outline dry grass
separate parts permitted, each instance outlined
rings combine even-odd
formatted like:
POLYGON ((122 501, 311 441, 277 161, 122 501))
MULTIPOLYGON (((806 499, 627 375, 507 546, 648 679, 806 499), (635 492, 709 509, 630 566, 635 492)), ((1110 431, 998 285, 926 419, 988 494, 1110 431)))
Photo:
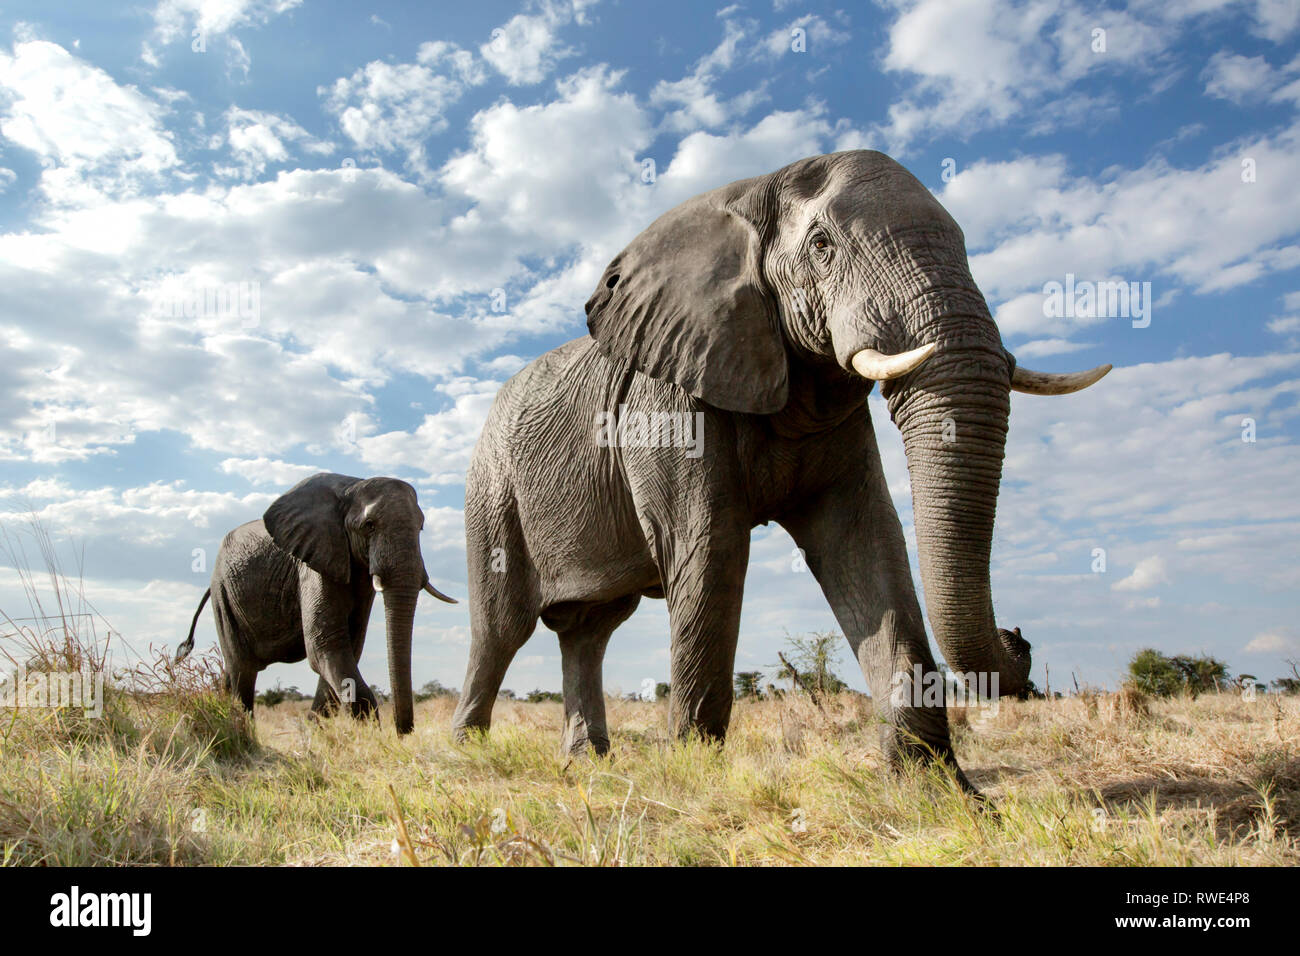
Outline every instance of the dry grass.
MULTIPOLYGON (((447 734, 453 701, 436 700, 417 706, 417 732, 401 739, 390 729, 339 718, 316 724, 300 702, 257 711, 257 746, 218 745, 223 720, 239 721, 220 696, 199 692, 181 705, 118 695, 115 730, 70 738, 54 712, 19 711, 0 752, 0 857, 11 864, 72 863, 424 864, 627 864, 1294 865, 1300 861, 1300 698, 1244 700, 1227 695, 1161 702, 1097 693, 1055 701, 1003 702, 996 714, 953 712, 957 750, 972 780, 997 801, 997 816, 982 813, 933 770, 896 777, 881 771, 870 707, 853 694, 830 700, 823 714, 802 698, 739 702, 725 748, 668 739, 666 705, 610 701, 613 753, 601 760, 560 756, 561 706, 501 701, 491 735, 456 747, 447 734)), ((223 737, 245 741, 244 730, 223 737)))

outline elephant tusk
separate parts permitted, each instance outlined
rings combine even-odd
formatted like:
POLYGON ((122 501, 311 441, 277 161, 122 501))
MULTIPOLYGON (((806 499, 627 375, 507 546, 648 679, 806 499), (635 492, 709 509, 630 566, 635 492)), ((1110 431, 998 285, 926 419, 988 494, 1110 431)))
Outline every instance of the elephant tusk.
POLYGON ((372 574, 372 582, 375 592, 382 592, 384 589, 382 582, 378 574, 372 574))
POLYGON ((851 366, 863 377, 877 381, 884 381, 900 377, 916 369, 932 355, 936 348, 936 344, 931 343, 912 350, 894 355, 889 355, 873 349, 864 349, 852 355, 851 366))
POLYGON ((447 603, 455 604, 459 601, 442 593, 432 586, 432 585, 427 579, 422 588, 431 595, 436 598, 447 603))
POLYGON ((1085 372, 1063 373, 1049 373, 1034 371, 1017 365, 1011 378, 1011 389, 1024 393, 1042 395, 1059 395, 1072 393, 1090 386, 1106 375, 1112 368, 1112 364, 1105 364, 1085 372))

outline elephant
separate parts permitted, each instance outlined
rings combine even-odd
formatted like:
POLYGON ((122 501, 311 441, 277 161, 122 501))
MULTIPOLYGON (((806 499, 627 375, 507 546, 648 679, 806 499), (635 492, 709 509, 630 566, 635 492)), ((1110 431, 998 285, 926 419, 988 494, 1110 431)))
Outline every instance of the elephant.
POLYGON ((383 592, 394 722, 399 735, 411 732, 414 726, 411 675, 412 628, 418 594, 422 589, 442 601, 458 603, 431 585, 420 551, 419 534, 425 520, 412 485, 390 477, 359 478, 322 472, 304 479, 273 502, 261 518, 238 526, 224 537, 215 562, 211 583, 196 609, 187 639, 177 650, 175 661, 182 661, 193 650, 195 626, 210 596, 228 685, 251 714, 257 674, 269 664, 308 661, 319 678, 311 713, 319 716, 346 702, 353 717, 377 716, 377 700, 357 669, 376 592, 383 592))
POLYGON ((903 440, 910 478, 921 582, 935 639, 953 671, 997 674, 1002 695, 1016 695, 1027 682, 1031 659, 1028 642, 995 626, 988 567, 1012 392, 1067 394, 1097 382, 1112 366, 1081 373, 1039 373, 1020 366, 1008 350, 969 269, 963 232, 935 197, 903 167, 880 152, 856 150, 816 156, 700 194, 658 217, 609 262, 586 305, 588 334, 542 355, 505 383, 494 399, 467 471, 465 509, 471 637, 467 674, 452 726, 459 739, 488 728, 503 673, 540 620, 560 637, 566 750, 609 750, 601 669, 610 636, 645 596, 666 599, 670 623, 670 727, 677 734, 723 740, 733 705, 732 678, 752 528, 775 521, 789 532, 827 600, 869 683, 887 765, 942 760, 968 788, 952 750, 946 711, 903 692, 915 669, 935 671, 899 518, 887 487, 867 399, 876 383, 903 440))

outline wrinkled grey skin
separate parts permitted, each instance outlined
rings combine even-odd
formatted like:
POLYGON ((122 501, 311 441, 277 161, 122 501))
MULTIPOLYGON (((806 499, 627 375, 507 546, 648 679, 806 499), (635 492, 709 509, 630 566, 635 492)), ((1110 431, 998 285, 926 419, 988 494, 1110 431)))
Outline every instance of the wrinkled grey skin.
POLYGON ((609 747, 600 670, 609 635, 646 596, 666 598, 671 622, 671 719, 674 730, 723 738, 732 708, 732 676, 752 526, 776 520, 790 532, 827 597, 870 685, 886 755, 894 766, 907 754, 954 763, 945 709, 913 705, 911 694, 896 694, 896 675, 935 669, 909 567, 902 529, 887 488, 867 403, 873 382, 852 371, 851 356, 866 347, 894 355, 934 342, 937 351, 915 371, 883 383, 882 394, 904 439, 911 480, 921 573, 933 632, 953 671, 997 672, 1002 694, 1013 695, 1025 684, 1031 661, 1027 642, 1000 638, 991 607, 989 561, 1014 365, 968 268, 962 231, 930 193, 899 165, 878 152, 856 151, 804 159, 767 176, 740 181, 684 202, 652 224, 609 264, 587 306, 590 334, 541 356, 502 387, 489 414, 466 479, 466 516, 472 643, 455 729, 486 728, 505 670, 540 618, 560 635, 568 749, 609 747), (703 453, 691 459, 679 448, 600 447, 595 416, 622 405, 631 410, 703 413, 703 453), (944 418, 954 421, 956 442, 943 442, 944 418))
MULTIPOLYGON (((313 714, 327 713, 346 700, 353 717, 377 715, 377 701, 358 670, 378 578, 383 590, 390 679, 397 732, 404 734, 413 730, 411 655, 413 618, 420 589, 454 604, 430 586, 418 543, 424 519, 413 487, 397 479, 381 477, 362 479, 324 472, 304 480, 273 502, 261 519, 245 523, 225 536, 217 556, 210 587, 195 615, 195 623, 210 594, 228 683, 248 711, 253 709, 256 675, 269 664, 307 660, 320 678, 312 708, 313 714)), ((177 650, 177 662, 194 648, 194 623, 187 639, 177 650)))

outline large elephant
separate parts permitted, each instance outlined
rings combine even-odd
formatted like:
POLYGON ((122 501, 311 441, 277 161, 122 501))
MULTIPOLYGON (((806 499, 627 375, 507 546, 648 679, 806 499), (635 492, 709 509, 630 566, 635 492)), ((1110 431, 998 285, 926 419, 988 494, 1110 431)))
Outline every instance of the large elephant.
POLYGON ((421 589, 446 602, 457 603, 431 586, 418 545, 424 518, 412 485, 387 476, 363 479, 323 472, 303 480, 271 504, 261 519, 244 524, 225 535, 217 556, 210 585, 196 610, 187 640, 177 649, 177 662, 193 649, 195 625, 210 595, 229 687, 251 713, 257 674, 271 663, 308 661, 320 678, 311 711, 318 714, 346 702, 353 716, 375 715, 378 703, 357 668, 376 591, 383 592, 391 688, 398 734, 413 730, 411 655, 414 610, 421 589))
POLYGON ((923 589, 934 634, 953 671, 997 675, 1003 696, 1022 690, 1031 664, 1027 642, 999 637, 990 596, 989 560, 1012 390, 1055 395, 1090 386, 1111 366, 1077 374, 1043 374, 1016 366, 969 271, 962 231, 928 190, 902 167, 877 151, 850 151, 810 158, 697 196, 658 218, 609 263, 586 307, 590 333, 540 357, 505 384, 494 401, 466 478, 466 517, 472 645, 455 728, 486 728, 506 667, 540 619, 560 635, 567 747, 608 748, 601 671, 607 640, 643 596, 666 597, 671 624, 671 721, 675 730, 723 738, 733 703, 732 675, 752 526, 776 520, 801 548, 868 680, 890 764, 909 754, 954 763, 945 709, 908 690, 915 673, 935 670, 911 575, 903 532, 886 484, 866 399, 876 381, 906 444, 923 589), (692 442, 662 440, 664 424, 692 430, 692 442))

